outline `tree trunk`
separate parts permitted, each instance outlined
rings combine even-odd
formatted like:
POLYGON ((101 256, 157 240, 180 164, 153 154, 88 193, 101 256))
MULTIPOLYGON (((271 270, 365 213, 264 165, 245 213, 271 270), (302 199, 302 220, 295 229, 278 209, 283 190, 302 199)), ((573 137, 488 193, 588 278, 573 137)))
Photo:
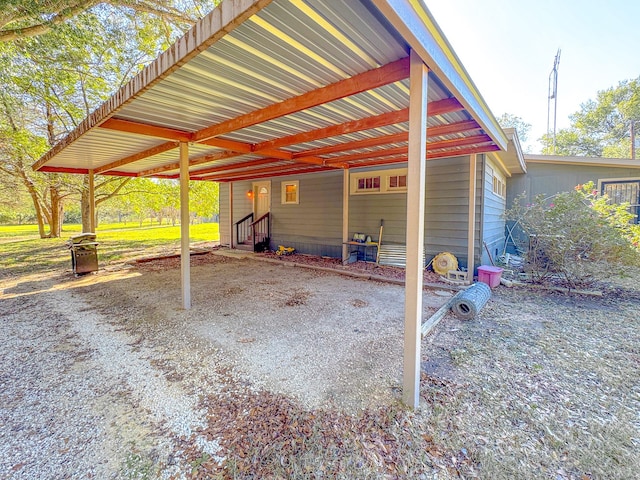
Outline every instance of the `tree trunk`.
POLYGON ((50 236, 53 238, 58 238, 61 236, 61 232, 63 213, 63 205, 60 197, 59 192, 57 187, 52 185, 50 188, 51 215, 50 222, 50 236))
POLYGON ((96 232, 91 232, 90 205, 89 193, 88 188, 88 176, 85 175, 85 179, 83 183, 83 187, 81 193, 81 212, 82 228, 82 232, 89 232, 94 233, 96 232))
POLYGON ((40 238, 46 238, 49 236, 45 234, 44 219, 43 212, 39 196, 35 186, 31 180, 27 177, 23 170, 19 171, 20 176, 30 195, 34 205, 40 238))

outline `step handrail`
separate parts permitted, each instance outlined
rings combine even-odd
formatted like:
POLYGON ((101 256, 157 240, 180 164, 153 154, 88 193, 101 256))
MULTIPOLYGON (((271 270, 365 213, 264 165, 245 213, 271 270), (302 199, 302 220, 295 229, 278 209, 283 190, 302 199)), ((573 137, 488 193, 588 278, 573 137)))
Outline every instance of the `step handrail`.
POLYGON ((246 223, 251 220, 252 222, 254 215, 253 211, 235 223, 236 231, 236 239, 237 243, 245 243, 248 237, 249 237, 250 229, 253 230, 253 223, 246 223))

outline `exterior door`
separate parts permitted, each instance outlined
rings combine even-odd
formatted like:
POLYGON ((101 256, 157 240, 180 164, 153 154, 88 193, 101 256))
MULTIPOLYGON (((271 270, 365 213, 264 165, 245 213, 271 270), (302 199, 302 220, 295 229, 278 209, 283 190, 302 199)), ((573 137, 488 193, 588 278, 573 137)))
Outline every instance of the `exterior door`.
POLYGON ((270 211, 271 195, 271 181, 253 182, 254 202, 253 210, 254 212, 254 221, 270 211))

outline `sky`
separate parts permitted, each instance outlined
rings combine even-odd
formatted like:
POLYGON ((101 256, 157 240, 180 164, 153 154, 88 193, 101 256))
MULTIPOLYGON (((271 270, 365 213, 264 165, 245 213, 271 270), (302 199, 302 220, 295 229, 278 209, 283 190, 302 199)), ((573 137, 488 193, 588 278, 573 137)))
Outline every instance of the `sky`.
POLYGON ((516 115, 532 126, 525 148, 532 153, 540 153, 541 145, 537 141, 547 130, 549 80, 557 50, 561 49, 557 89, 557 130, 570 126, 570 115, 580 110, 580 105, 597 96, 596 92, 617 86, 621 81, 640 77, 640 0, 424 0, 439 25, 493 113, 497 118, 504 113, 516 115))

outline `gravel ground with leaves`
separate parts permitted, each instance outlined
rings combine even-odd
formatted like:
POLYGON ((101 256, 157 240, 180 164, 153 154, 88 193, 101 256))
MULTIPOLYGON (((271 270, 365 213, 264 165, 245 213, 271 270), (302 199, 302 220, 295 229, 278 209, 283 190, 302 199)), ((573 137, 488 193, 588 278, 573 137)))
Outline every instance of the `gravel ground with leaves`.
MULTIPOLYGON (((2 281, 0 301, 0 478, 476 478, 635 479, 640 467, 639 295, 635 281, 607 290, 603 297, 569 296, 535 290, 498 288, 476 320, 462 322, 449 315, 423 343, 421 409, 413 414, 400 406, 403 291, 401 286, 278 264, 208 254, 192 258, 193 309, 181 310, 178 262, 173 258, 126 268, 110 268, 95 275, 74 278, 67 272, 46 272, 2 281)), ((429 317, 452 293, 444 288, 425 292, 424 316, 429 317)))

